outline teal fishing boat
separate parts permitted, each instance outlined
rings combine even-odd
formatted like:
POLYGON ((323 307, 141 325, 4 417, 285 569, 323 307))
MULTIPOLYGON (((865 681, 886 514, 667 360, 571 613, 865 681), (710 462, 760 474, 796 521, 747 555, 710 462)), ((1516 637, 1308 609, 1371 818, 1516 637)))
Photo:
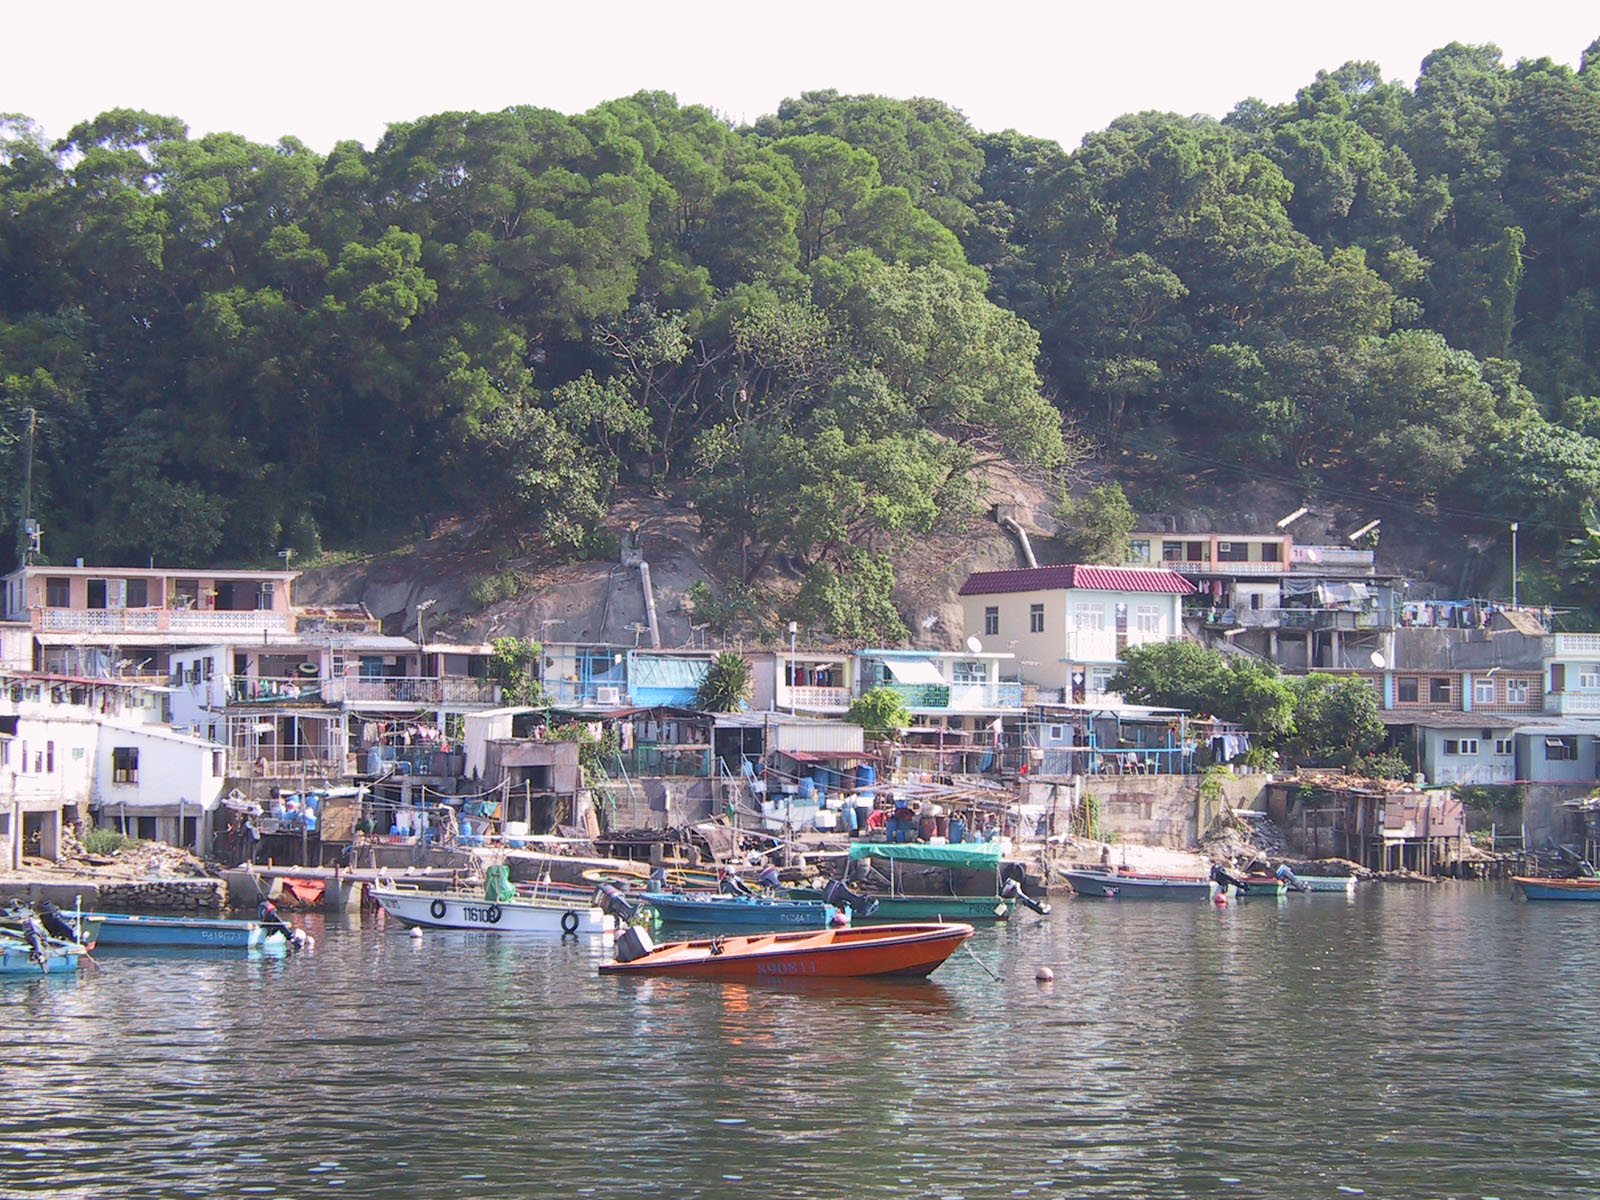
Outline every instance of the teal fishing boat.
POLYGON ((767 930, 788 929, 823 929, 830 925, 838 912, 834 906, 821 901, 733 895, 705 892, 644 892, 641 897, 665 923, 748 927, 767 930))
POLYGON ((884 860, 888 867, 889 890, 858 892, 836 882, 823 889, 789 889, 794 898, 821 899, 852 908, 853 920, 896 922, 937 920, 965 922, 1007 920, 1021 904, 1045 915, 1050 907, 1029 897, 1014 880, 1001 881, 1004 868, 998 843, 966 843, 951 845, 933 845, 917 843, 855 842, 849 848, 849 861, 884 860), (944 868, 945 891, 906 891, 905 867, 944 868), (992 872, 994 891, 980 895, 958 894, 958 872, 992 872))
POLYGON ((182 946, 215 948, 256 949, 262 946, 265 934, 260 921, 176 916, 95 913, 90 918, 100 920, 99 944, 106 946, 182 946))

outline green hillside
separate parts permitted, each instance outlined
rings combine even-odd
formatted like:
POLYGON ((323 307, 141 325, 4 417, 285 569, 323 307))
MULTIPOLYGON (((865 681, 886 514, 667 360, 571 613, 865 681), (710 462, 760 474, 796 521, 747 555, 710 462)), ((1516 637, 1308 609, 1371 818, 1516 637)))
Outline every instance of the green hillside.
POLYGON ((1244 99, 1225 120, 1129 114, 1070 151, 1015 131, 984 135, 939 100, 809 93, 744 129, 660 93, 640 93, 573 116, 532 108, 441 114, 392 128, 373 150, 348 142, 324 157, 291 140, 264 147, 224 133, 192 139, 176 117, 112 111, 48 145, 24 117, 0 119, 0 488, 11 524, 21 511, 28 410, 37 415, 31 503, 54 561, 249 561, 404 536, 442 512, 482 514, 485 543, 551 560, 613 553, 597 530, 618 487, 645 486, 690 500, 719 543, 733 594, 780 567, 801 580, 794 615, 845 633, 895 634, 889 554, 968 510, 985 462, 1071 479, 1087 457, 1167 479, 1221 473, 1426 513, 1460 531, 1521 523, 1524 553, 1555 565, 1589 520, 1600 464, 1600 41, 1577 72, 1546 60, 1505 65, 1495 47, 1445 46, 1408 87, 1359 62, 1319 76, 1281 108, 1244 99))

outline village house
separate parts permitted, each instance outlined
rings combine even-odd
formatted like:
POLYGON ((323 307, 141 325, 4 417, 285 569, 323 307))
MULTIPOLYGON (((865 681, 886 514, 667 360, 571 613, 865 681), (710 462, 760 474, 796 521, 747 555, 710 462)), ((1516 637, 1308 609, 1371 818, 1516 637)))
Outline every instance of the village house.
POLYGON ((1126 648, 1182 638, 1183 597, 1195 594, 1196 586, 1182 575, 1164 568, 1064 565, 981 572, 969 576, 960 589, 966 633, 986 649, 1003 647, 1017 659, 1020 682, 1040 688, 1040 698, 1080 704, 1104 696, 1126 648))
POLYGON ((216 744, 175 731, 165 723, 165 697, 161 688, 137 682, 58 676, 27 672, 0 672, 0 841, 4 846, 3 862, 15 867, 22 852, 53 859, 59 857, 63 827, 90 823, 119 829, 136 836, 200 849, 211 836, 211 818, 225 789, 223 751, 216 744))
POLYGON ((1191 534, 1137 532, 1130 536, 1127 561, 1134 565, 1158 564, 1195 582, 1196 592, 1185 599, 1185 617, 1197 639, 1214 644, 1226 641, 1293 672, 1358 668, 1369 663, 1375 653, 1391 658, 1388 636, 1398 623, 1396 611, 1405 592, 1402 580, 1376 572, 1374 550, 1344 546, 1297 545, 1287 533, 1261 534, 1219 533, 1191 534))

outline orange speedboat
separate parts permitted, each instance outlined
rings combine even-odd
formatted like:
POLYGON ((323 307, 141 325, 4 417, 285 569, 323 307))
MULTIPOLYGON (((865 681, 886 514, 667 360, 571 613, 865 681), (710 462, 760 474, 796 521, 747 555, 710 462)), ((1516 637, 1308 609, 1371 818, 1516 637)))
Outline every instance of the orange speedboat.
POLYGON ((927 976, 975 931, 971 925, 956 923, 929 923, 738 935, 654 945, 647 932, 635 926, 617 940, 617 959, 599 966, 602 973, 646 973, 723 980, 840 978, 870 976, 927 976))

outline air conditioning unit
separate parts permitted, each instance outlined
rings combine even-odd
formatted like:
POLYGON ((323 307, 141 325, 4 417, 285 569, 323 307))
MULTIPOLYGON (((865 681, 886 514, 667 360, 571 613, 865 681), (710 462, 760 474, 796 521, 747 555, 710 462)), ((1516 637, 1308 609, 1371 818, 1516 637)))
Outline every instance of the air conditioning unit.
POLYGON ((617 705, 621 703, 621 692, 618 686, 601 686, 596 688, 596 703, 603 705, 617 705))

